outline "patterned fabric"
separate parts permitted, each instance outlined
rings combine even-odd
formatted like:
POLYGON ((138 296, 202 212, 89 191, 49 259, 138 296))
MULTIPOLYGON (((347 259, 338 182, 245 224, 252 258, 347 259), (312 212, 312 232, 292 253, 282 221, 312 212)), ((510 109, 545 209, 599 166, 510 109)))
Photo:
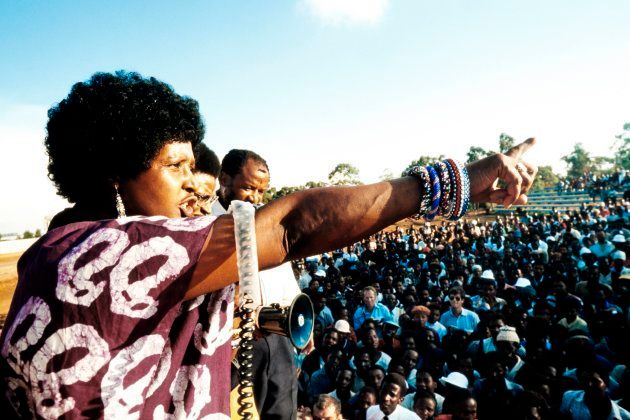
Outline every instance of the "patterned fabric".
POLYGON ((233 310, 233 285, 185 303, 184 296, 214 217, 208 216, 192 219, 177 219, 132 217, 119 220, 75 223, 51 231, 26 251, 18 263, 19 281, 0 342, 1 360, 0 402, 24 418, 114 418, 118 419, 229 418, 230 344, 233 310))

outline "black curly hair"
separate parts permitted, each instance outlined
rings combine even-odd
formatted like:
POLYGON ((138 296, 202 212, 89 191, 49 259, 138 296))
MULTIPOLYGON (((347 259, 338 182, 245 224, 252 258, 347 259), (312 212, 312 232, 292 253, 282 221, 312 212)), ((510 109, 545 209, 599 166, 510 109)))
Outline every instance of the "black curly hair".
POLYGON ((149 167, 152 161, 166 143, 173 142, 190 142, 194 149, 201 141, 204 134, 204 124, 200 115, 197 100, 179 95, 168 85, 154 78, 144 78, 136 72, 118 71, 114 73, 96 73, 87 81, 75 84, 67 97, 48 111, 47 134, 45 144, 49 160, 48 169, 49 177, 55 184, 58 194, 74 204, 111 202, 114 194, 113 183, 134 178, 149 167))
POLYGON ((213 176, 214 178, 218 178, 221 170, 221 164, 215 152, 210 149, 203 143, 199 143, 194 150, 194 153, 196 164, 195 163, 196 171, 208 174, 213 176))

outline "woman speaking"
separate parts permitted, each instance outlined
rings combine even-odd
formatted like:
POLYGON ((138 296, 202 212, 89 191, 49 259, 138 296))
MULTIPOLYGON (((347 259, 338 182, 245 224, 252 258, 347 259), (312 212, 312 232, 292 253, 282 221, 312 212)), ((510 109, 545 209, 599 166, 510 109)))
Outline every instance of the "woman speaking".
MULTIPOLYGON (((56 216, 49 232, 27 250, 18 263, 18 284, 0 341, 2 379, 0 397, 9 417, 170 418, 228 418, 229 408, 233 284, 238 279, 232 216, 191 218, 195 205, 193 147, 203 139, 204 128, 196 100, 176 94, 169 85, 131 72, 96 73, 88 81, 75 84, 67 97, 49 110, 45 144, 49 159, 48 173, 59 194, 75 205, 56 216)), ((376 232, 398 220, 419 214, 430 218, 437 214, 452 220, 463 215, 469 202, 490 201, 507 205, 524 203, 537 169, 521 160, 521 154, 534 143, 531 138, 504 155, 497 154, 465 166, 448 159, 431 166, 413 168, 407 177, 365 186, 313 189, 289 195, 262 208, 255 216, 259 263, 261 270, 294 259, 342 247, 376 232), (497 188, 498 179, 503 179, 505 188, 497 188)), ((410 147, 415 155, 422 152, 422 143, 410 147)))

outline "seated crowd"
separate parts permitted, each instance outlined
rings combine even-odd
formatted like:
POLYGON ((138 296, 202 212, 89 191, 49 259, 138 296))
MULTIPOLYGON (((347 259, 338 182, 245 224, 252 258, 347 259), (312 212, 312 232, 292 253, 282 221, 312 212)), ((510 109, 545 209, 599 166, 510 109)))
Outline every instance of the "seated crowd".
POLYGON ((580 211, 532 216, 521 213, 486 221, 470 220, 417 225, 384 232, 337 252, 307 258, 294 264, 300 287, 313 299, 316 315, 313 351, 305 356, 298 354, 300 417, 320 419, 565 419, 630 419, 630 347, 626 343, 630 312, 630 269, 626 267, 629 210, 627 202, 610 202, 600 206, 584 206, 580 211))

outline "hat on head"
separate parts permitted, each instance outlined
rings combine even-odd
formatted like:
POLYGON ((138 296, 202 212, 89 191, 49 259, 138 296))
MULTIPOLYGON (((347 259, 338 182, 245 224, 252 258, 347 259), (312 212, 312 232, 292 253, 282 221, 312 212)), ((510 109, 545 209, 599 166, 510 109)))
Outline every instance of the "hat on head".
POLYGON ((335 330, 341 333, 349 334, 351 332, 350 328, 350 324, 345 320, 339 320, 335 322, 334 327, 335 330))
POLYGON ((511 342, 520 343, 520 340, 515 328, 508 326, 504 326, 500 328, 495 341, 506 341, 511 342))
POLYGON ((465 375, 459 372, 451 372, 448 376, 440 378, 439 381, 444 385, 449 384, 458 388, 467 389, 468 385, 468 380, 465 375))
POLYGON ((584 254, 590 254, 592 253, 591 250, 585 247, 582 247, 579 252, 580 256, 584 254))
POLYGON ((315 273, 314 275, 318 277, 326 277, 326 272, 322 269, 318 269, 315 273))
POLYGON ((626 241, 625 236, 622 234, 618 234, 614 236, 612 240, 613 243, 625 243, 626 241))
POLYGON ((481 277, 482 279, 491 280, 495 280, 494 274, 492 270, 486 270, 482 272, 481 277))
POLYGON ((618 250, 612 253, 612 259, 615 260, 626 260, 626 255, 624 251, 618 250))
POLYGON ((519 287, 523 288, 526 287, 531 286, 531 283, 529 279, 521 277, 522 278, 518 278, 515 284, 515 287, 519 287))
POLYGON ((471 271, 473 271, 477 270, 482 271, 482 266, 477 264, 473 265, 471 269, 473 270, 471 271))
POLYGON ((630 280, 630 273, 622 273, 619 278, 621 280, 630 280))

